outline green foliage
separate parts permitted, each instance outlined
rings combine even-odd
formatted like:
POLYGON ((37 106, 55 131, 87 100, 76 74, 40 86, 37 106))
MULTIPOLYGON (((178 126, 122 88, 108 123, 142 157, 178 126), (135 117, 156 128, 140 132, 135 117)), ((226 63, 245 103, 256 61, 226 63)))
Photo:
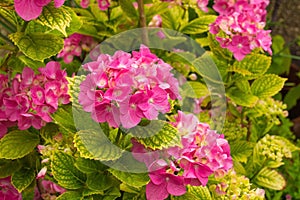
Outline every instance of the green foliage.
POLYGON ((154 149, 161 149, 177 145, 180 145, 180 137, 178 131, 178 130, 168 123, 164 121, 156 120, 152 120, 154 121, 145 122, 145 124, 141 124, 134 127, 129 130, 130 132, 137 140, 139 142, 145 146, 154 149))
POLYGON ((255 183, 263 187, 269 188, 275 190, 282 190, 286 186, 286 182, 283 176, 275 170, 266 167, 259 171, 254 180, 254 184, 255 183))
POLYGON ((4 178, 9 176, 20 169, 21 165, 19 161, 20 160, 12 160, 0 159, 0 178, 4 178))
POLYGON ((9 37, 20 50, 23 53, 31 59, 43 62, 46 58, 50 58, 51 56, 55 55, 61 51, 63 47, 64 42, 63 39, 58 36, 53 34, 43 33, 30 33, 26 34, 22 32, 15 32, 17 33, 10 34, 9 37))
POLYGON ((187 82, 183 84, 181 90, 182 90, 181 94, 183 97, 198 98, 200 98, 209 95, 209 93, 208 89, 206 85, 200 82, 188 81, 187 82))
POLYGON ((235 61, 233 65, 228 68, 228 71, 231 72, 235 72, 242 75, 244 79, 252 79, 257 78, 264 74, 267 71, 271 64, 271 58, 267 56, 260 54, 249 54, 251 55, 247 55, 242 61, 235 61))
POLYGON ((65 135, 67 136, 75 134, 77 131, 75 127, 74 122, 72 110, 72 106, 70 105, 64 105, 60 107, 59 107, 57 111, 51 116, 55 124, 56 124, 59 126, 59 130, 65 135))
POLYGON ((55 29, 59 31, 65 36, 67 36, 66 28, 69 26, 72 19, 71 15, 68 9, 67 9, 63 6, 59 8, 55 8, 53 3, 52 5, 52 3, 48 5, 44 7, 43 6, 43 11, 42 13, 37 20, 39 23, 52 29, 52 30, 55 29))
POLYGON ((80 192, 74 191, 68 191, 64 193, 57 197, 56 200, 71 200, 69 199, 76 200, 82 200, 82 194, 80 192))
POLYGON ((31 168, 21 168, 21 169, 12 174, 12 183, 14 186, 18 191, 19 192, 21 192, 29 186, 35 179, 36 173, 35 175, 35 170, 31 168))
POLYGON ((282 78, 276 75, 271 74, 267 74, 267 75, 262 76, 255 80, 254 81, 251 85, 251 89, 252 93, 260 98, 264 98, 272 96, 278 93, 283 87, 286 80, 285 78, 282 78))
POLYGON ((289 71, 292 59, 289 57, 288 56, 290 55, 290 51, 288 47, 286 45, 284 39, 281 35, 276 35, 272 37, 272 52, 273 50, 272 62, 271 66, 268 71, 268 73, 281 74, 285 73, 289 73, 289 71), (282 54, 284 55, 286 56, 282 56, 282 54))
POLYGON ((133 20, 137 19, 137 12, 134 7, 131 0, 119 0, 119 3, 125 15, 129 16, 128 17, 133 19, 133 20))
POLYGON ((74 138, 74 144, 77 149, 79 152, 81 157, 103 161, 115 160, 121 157, 122 153, 122 151, 119 147, 114 145, 107 137, 100 128, 99 130, 82 130, 76 133, 75 137, 74 138))
POLYGON ((300 85, 298 85, 290 89, 286 95, 285 96, 283 100, 283 102, 287 105, 287 109, 289 110, 294 107, 297 103, 297 100, 300 99, 300 85))
POLYGON ((124 183, 130 186, 138 188, 143 186, 147 184, 149 181, 148 173, 136 173, 120 171, 116 170, 112 168, 111 168, 107 170, 118 179, 124 183))
POLYGON ((84 186, 86 180, 86 176, 74 166, 75 160, 72 156, 60 151, 56 152, 55 151, 51 160, 51 168, 53 176, 58 183, 58 184, 67 189, 78 189, 84 186))
POLYGON ((9 159, 16 159, 21 158, 32 152, 39 142, 39 136, 36 134, 32 133, 28 131, 15 130, 8 133, 0 140, 0 158, 9 159))
POLYGON ((195 187, 196 186, 189 186, 187 187, 187 191, 184 195, 180 196, 172 196, 172 198, 170 199, 177 200, 184 200, 188 199, 199 200, 212 200, 213 198, 211 196, 210 192, 208 188, 203 186, 199 186, 195 187))
POLYGON ((185 34, 200 34, 208 31, 209 29, 209 24, 210 24, 215 21, 216 17, 215 15, 206 15, 198 17, 198 18, 191 21, 187 24, 185 26, 181 27, 179 31, 185 34))

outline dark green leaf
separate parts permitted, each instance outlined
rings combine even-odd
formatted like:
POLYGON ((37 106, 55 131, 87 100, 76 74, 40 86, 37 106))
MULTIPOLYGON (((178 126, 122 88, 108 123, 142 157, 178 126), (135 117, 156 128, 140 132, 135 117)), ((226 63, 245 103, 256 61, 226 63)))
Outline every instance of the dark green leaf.
POLYGON ((12 176, 12 183, 14 186, 18 191, 19 192, 21 192, 29 186, 35 178, 36 174, 35 175, 35 170, 31 168, 21 168, 19 171, 15 172, 12 176))
POLYGON ((58 182, 59 185, 67 189, 78 189, 84 186, 85 180, 86 179, 85 175, 81 172, 74 166, 75 160, 73 157, 65 153, 61 152, 55 152, 52 158, 51 163, 51 168, 53 176, 58 182))
POLYGON ((38 135, 31 133, 28 131, 15 130, 6 134, 0 141, 0 158, 10 159, 14 159, 21 158, 33 151, 34 149, 38 144, 40 140, 38 135))

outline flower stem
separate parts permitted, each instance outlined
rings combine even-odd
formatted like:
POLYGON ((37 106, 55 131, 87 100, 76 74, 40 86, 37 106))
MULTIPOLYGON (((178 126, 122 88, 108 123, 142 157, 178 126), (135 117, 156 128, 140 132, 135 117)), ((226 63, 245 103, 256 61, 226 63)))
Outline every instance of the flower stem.
POLYGON ((139 24, 142 29, 143 27, 142 32, 142 40, 143 44, 147 45, 148 47, 148 33, 146 28, 147 26, 146 22, 146 18, 144 10, 144 5, 143 0, 138 0, 137 3, 138 3, 139 19, 139 24))

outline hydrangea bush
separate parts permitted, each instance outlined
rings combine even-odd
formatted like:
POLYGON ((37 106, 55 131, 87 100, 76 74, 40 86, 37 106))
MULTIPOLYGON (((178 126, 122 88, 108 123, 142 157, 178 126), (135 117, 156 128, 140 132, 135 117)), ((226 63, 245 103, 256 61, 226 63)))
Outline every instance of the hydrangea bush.
POLYGON ((147 199, 152 200, 175 199, 263 199, 300 198, 297 193, 291 193, 293 183, 288 178, 292 172, 290 166, 298 166, 299 150, 289 129, 290 124, 285 104, 276 97, 287 80, 274 73, 276 65, 272 64, 272 51, 278 51, 272 44, 271 30, 267 30, 267 7, 270 0, 136 0, 71 0, 6 0, 0 3, 0 81, 0 199, 75 199, 147 199))

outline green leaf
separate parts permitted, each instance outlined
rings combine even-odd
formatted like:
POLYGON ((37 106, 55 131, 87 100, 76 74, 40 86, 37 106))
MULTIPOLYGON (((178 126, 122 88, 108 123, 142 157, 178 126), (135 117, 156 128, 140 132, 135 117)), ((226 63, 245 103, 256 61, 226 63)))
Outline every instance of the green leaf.
POLYGON ((82 194, 80 192, 76 191, 68 191, 64 193, 57 197, 56 200, 82 200, 82 194))
POLYGON ((212 200, 212 198, 208 188, 205 186, 206 187, 200 186, 189 186, 187 187, 187 191, 184 195, 180 196, 176 196, 172 197, 172 199, 177 200, 185 200, 189 199, 198 200, 212 200))
POLYGON ((180 29, 180 33, 181 32, 185 34, 200 34, 208 31, 209 29, 209 24, 213 23, 216 19, 217 16, 213 15, 203 15, 205 16, 201 16, 191 21, 180 29))
POLYGON ((99 161, 87 159, 79 157, 77 160, 76 158, 75 167, 78 169, 82 172, 87 174, 91 173, 100 172, 106 170, 107 166, 103 164, 99 161))
POLYGON ((0 178, 4 178, 9 176, 13 174, 16 171, 20 169, 21 165, 18 160, 12 160, 0 159, 0 178))
POLYGON ((130 186, 139 188, 145 185, 149 182, 149 178, 148 173, 133 173, 116 170, 112 168, 111 168, 107 170, 111 173, 118 179, 124 183, 130 186))
POLYGON ((59 152, 55 152, 52 158, 51 163, 51 168, 53 176, 58 182, 59 185, 67 189, 78 189, 84 186, 85 180, 86 179, 85 175, 81 172, 74 166, 75 160, 73 157, 65 153, 58 151, 59 152))
POLYGON ((249 79, 253 79, 258 77, 262 75, 267 71, 271 64, 271 57, 266 56, 261 54, 249 54, 251 55, 247 55, 242 61, 235 61, 233 65, 234 66, 229 67, 228 70, 229 71, 235 72, 240 74, 244 76, 244 78, 249 79))
POLYGON ((112 177, 108 176, 107 174, 101 173, 92 173, 87 175, 87 179, 86 184, 89 189, 97 191, 102 191, 106 190, 111 187, 113 186, 113 181, 112 177))
POLYGON ((146 6, 145 9, 145 13, 147 18, 147 22, 150 22, 154 15, 161 14, 169 10, 169 6, 170 6, 169 2, 161 2, 157 3, 153 3, 153 4, 148 10, 146 6))
POLYGON ((35 147, 39 144, 39 136, 28 131, 15 130, 6 134, 0 141, 0 158, 10 159, 14 159, 21 158, 33 151, 35 147))
POLYGON ((263 98, 270 97, 276 94, 283 88, 284 84, 284 83, 287 79, 286 78, 282 78, 276 75, 272 74, 269 74, 262 76, 255 80, 254 81, 251 86, 251 88, 252 94, 258 96, 259 98, 263 98))
POLYGON ((300 85, 298 85, 290 89, 286 95, 285 96, 283 100, 283 101, 287 106, 287 110, 289 110, 295 106, 296 106, 297 102, 300 98, 300 85))
POLYGON ((146 124, 141 124, 129 130, 136 138, 140 143, 147 147, 154 149, 161 149, 166 148, 171 146, 180 145, 180 138, 178 130, 167 122, 158 120, 153 120, 146 124))
POLYGON ((46 65, 42 62, 30 59, 30 58, 23 55, 22 55, 18 57, 25 65, 26 66, 27 66, 36 71, 38 71, 38 68, 43 67, 46 65))
POLYGON ((30 33, 26 34, 22 32, 15 32, 17 33, 10 34, 9 37, 14 43, 25 55, 34 60, 41 61, 42 63, 45 59, 57 54, 58 53, 63 49, 64 41, 63 39, 58 36, 52 34, 42 33, 30 33))
POLYGON ((52 30, 55 29, 61 32, 66 38, 67 36, 66 28, 69 26, 72 19, 71 15, 68 9, 65 8, 65 6, 61 6, 60 8, 55 8, 53 3, 51 3, 46 6, 43 7, 43 11, 39 17, 38 16, 37 22, 41 23, 41 24, 46 26, 52 29, 52 30))
POLYGON ((202 56, 193 61, 193 65, 195 69, 195 72, 202 76, 204 78, 205 82, 210 82, 219 84, 223 85, 224 84, 222 80, 221 76, 218 69, 210 55, 208 53, 204 53, 202 56))
POLYGON ((55 113, 51 114, 53 115, 51 116, 55 124, 59 125, 59 128, 61 132, 65 135, 72 135, 77 132, 74 122, 72 109, 72 105, 63 105, 57 109, 55 113))
POLYGON ((79 152, 81 157, 103 161, 115 160, 121 157, 122 153, 122 150, 118 147, 113 144, 106 136, 103 132, 102 130, 94 131, 96 130, 82 130, 78 132, 77 132, 74 138, 74 144, 76 148, 77 148, 79 152))
POLYGON ((254 180, 254 182, 260 186, 268 188, 274 190, 281 190, 285 188, 286 184, 286 182, 284 178, 280 173, 275 170, 270 169, 266 167, 265 167, 258 173, 254 180))
POLYGON ((253 107, 256 103, 258 101, 258 97, 251 94, 246 93, 235 87, 232 87, 227 90, 226 94, 235 104, 248 107, 253 107))
POLYGON ((182 93, 184 94, 180 94, 183 96, 193 98, 200 98, 206 96, 210 94, 208 89, 206 85, 202 83, 198 82, 190 81, 188 81, 182 85, 182 93))
POLYGON ((252 143, 244 141, 236 141, 230 144, 230 150, 232 158, 236 161, 246 163, 248 159, 248 157, 252 154, 254 145, 252 143))
POLYGON ((137 11, 135 9, 131 0, 119 0, 119 3, 125 15, 126 15, 130 18, 137 19, 137 11))
POLYGON ((285 42, 284 38, 280 35, 274 35, 276 36, 272 36, 272 52, 273 50, 272 62, 271 66, 267 72, 267 73, 276 74, 281 74, 285 73, 288 74, 289 72, 292 60, 293 59, 287 56, 281 56, 281 54, 287 55, 291 55, 290 50, 291 49, 286 47, 288 47, 285 43, 285 42))
POLYGON ((29 186, 35 178, 36 174, 35 175, 35 170, 31 168, 21 168, 19 171, 15 172, 12 176, 12 182, 13 186, 17 189, 19 193, 21 192, 29 186))

